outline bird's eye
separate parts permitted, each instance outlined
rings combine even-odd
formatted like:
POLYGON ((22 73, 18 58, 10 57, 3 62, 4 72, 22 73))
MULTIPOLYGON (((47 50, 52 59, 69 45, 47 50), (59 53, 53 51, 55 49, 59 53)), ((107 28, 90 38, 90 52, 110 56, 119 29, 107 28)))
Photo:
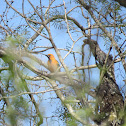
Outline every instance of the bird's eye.
POLYGON ((50 56, 52 55, 48 55, 48 58, 52 57, 50 56))

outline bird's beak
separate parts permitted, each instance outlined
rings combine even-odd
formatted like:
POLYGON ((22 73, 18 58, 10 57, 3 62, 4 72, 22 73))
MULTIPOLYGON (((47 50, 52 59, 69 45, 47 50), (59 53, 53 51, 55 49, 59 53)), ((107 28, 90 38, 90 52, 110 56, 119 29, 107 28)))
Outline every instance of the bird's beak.
POLYGON ((44 55, 47 56, 49 59, 49 56, 48 55, 44 55))
POLYGON ((42 55, 44 55, 49 58, 49 56, 45 54, 42 55))

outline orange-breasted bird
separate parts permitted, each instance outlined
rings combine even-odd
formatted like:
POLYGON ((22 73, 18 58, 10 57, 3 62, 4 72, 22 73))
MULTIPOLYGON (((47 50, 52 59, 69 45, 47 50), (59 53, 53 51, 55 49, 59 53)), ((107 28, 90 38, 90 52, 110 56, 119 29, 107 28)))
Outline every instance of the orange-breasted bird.
MULTIPOLYGON (((49 70, 51 71, 49 72, 57 72, 55 71, 59 68, 59 64, 57 60, 55 58, 53 54, 47 54, 49 55, 44 55, 48 57, 48 62, 47 62, 49 70)), ((60 72, 60 70, 56 71, 58 72, 60 72)))

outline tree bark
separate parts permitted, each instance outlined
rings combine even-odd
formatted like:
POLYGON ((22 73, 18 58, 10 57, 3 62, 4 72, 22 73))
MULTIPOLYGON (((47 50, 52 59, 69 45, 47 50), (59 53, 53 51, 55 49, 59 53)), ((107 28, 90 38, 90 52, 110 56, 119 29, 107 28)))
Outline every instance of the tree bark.
POLYGON ((121 6, 126 7, 126 1, 124 0, 114 0, 117 1, 121 6))
POLYGON ((97 63, 97 65, 101 72, 99 73, 102 73, 102 71, 105 71, 103 75, 102 81, 100 83, 97 87, 96 92, 97 99, 96 108, 97 108, 96 111, 94 121, 98 124, 100 124, 106 120, 107 125, 111 125, 111 122, 108 121, 108 119, 111 113, 113 112, 119 114, 120 110, 123 109, 124 105, 123 97, 115 80, 114 69, 114 63, 113 59, 111 55, 108 55, 108 58, 107 55, 107 54, 102 51, 99 46, 97 42, 93 40, 87 39, 83 41, 85 42, 84 43, 89 45, 91 51, 94 56, 97 63), (106 57, 107 58, 107 62, 104 61, 106 61, 106 57), (105 65, 105 69, 103 69, 104 67, 105 65))

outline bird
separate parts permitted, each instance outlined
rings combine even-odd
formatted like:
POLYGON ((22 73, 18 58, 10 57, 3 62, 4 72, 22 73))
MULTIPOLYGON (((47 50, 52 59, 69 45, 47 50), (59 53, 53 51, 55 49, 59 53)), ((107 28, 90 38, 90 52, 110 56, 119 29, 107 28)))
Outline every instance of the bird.
POLYGON ((49 55, 44 55, 48 57, 48 62, 47 60, 48 67, 50 72, 52 73, 57 72, 55 71, 60 72, 60 68, 58 71, 56 70, 59 68, 59 64, 57 60, 55 58, 53 54, 47 54, 49 55))

